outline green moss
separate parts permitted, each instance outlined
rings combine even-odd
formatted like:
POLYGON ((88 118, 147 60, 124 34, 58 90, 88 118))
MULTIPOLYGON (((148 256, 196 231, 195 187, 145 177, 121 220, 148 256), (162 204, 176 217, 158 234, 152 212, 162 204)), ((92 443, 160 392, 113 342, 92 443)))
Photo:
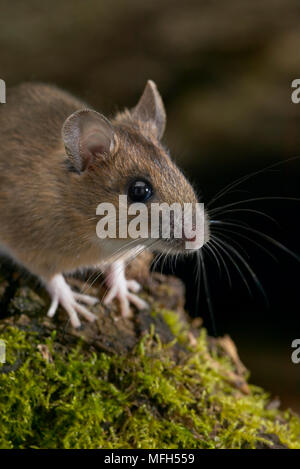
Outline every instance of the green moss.
POLYGON ((157 315, 161 316, 178 342, 182 344, 187 342, 188 324, 183 322, 179 317, 177 313, 173 311, 163 308, 153 310, 151 314, 155 317, 157 315))
MULTIPOLYGON (((123 356, 90 353, 84 344, 80 343, 69 352, 57 345, 54 335, 46 340, 43 354, 36 334, 12 327, 6 327, 0 335, 6 341, 7 361, 0 369, 0 448, 7 448, 216 448, 235 448, 256 447, 260 441, 271 443, 267 435, 277 436, 280 442, 291 448, 300 448, 300 420, 289 411, 267 410, 268 395, 259 388, 252 386, 250 395, 244 395, 225 380, 221 372, 217 371, 207 359, 208 343, 204 330, 199 336, 195 349, 183 355, 180 361, 175 362, 172 353, 173 343, 163 345, 153 329, 143 338, 135 350, 123 356)), ((176 324, 175 313, 161 311, 162 315, 180 340, 184 341, 183 326, 176 324)), ((214 358, 226 370, 233 371, 233 364, 223 355, 216 352, 214 358)))

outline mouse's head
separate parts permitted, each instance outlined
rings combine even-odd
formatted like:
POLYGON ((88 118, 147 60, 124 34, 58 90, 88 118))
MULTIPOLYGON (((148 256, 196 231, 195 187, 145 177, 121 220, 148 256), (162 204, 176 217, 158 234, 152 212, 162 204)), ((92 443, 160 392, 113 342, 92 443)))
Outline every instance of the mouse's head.
POLYGON ((68 156, 68 163, 81 187, 86 187, 86 191, 80 195, 90 216, 91 210, 102 216, 97 225, 97 235, 101 238, 109 237, 112 251, 121 245, 132 247, 136 238, 136 244, 142 244, 164 252, 187 252, 201 248, 209 238, 208 218, 191 185, 171 159, 168 152, 161 142, 166 122, 166 115, 163 103, 155 85, 152 81, 148 81, 144 91, 137 105, 132 109, 120 113, 111 121, 95 111, 86 109, 75 112, 65 122, 62 133, 65 146, 68 156))

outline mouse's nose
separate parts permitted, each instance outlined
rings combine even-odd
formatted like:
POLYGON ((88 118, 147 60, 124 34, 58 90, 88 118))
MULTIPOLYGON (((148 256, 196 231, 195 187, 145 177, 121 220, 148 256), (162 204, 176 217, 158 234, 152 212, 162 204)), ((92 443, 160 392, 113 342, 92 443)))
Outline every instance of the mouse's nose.
MULTIPOLYGON (((185 241, 190 242, 194 242, 196 239, 196 234, 192 235, 186 235, 184 231, 183 229, 183 231, 182 240, 185 241)), ((193 230, 194 232, 194 229, 193 230)))
MULTIPOLYGON (((184 244, 186 249, 199 249, 200 245, 199 244, 198 233, 196 223, 194 221, 191 223, 183 224, 182 229, 182 241, 184 244)), ((200 243, 201 245, 204 243, 200 243)))
POLYGON ((209 239, 209 233, 207 225, 207 215, 204 208, 204 204, 196 204, 196 207, 192 207, 187 217, 183 219, 182 234, 182 239, 185 244, 185 248, 188 250, 197 250, 201 248, 209 239))

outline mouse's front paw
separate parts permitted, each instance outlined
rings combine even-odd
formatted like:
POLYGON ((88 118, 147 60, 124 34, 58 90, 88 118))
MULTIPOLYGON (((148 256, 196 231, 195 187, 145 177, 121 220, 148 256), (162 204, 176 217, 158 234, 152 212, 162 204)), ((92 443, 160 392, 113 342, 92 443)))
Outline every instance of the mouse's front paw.
POLYGON ((89 305, 93 305, 97 303, 98 299, 93 297, 72 291, 62 275, 59 274, 54 276, 46 285, 52 299, 50 307, 47 313, 48 317, 53 317, 57 310, 59 304, 65 309, 69 316, 71 323, 74 328, 79 328, 81 325, 78 315, 80 315, 92 323, 97 317, 89 311, 86 307, 81 304, 82 303, 89 305))
POLYGON ((107 305, 115 298, 119 299, 121 314, 124 317, 130 317, 130 302, 134 305, 140 310, 144 309, 148 307, 147 303, 136 295, 133 293, 137 293, 141 289, 140 285, 134 280, 127 280, 125 276, 125 272, 124 263, 121 261, 117 261, 111 265, 108 269, 106 273, 106 282, 108 286, 108 292, 104 298, 103 303, 107 305))

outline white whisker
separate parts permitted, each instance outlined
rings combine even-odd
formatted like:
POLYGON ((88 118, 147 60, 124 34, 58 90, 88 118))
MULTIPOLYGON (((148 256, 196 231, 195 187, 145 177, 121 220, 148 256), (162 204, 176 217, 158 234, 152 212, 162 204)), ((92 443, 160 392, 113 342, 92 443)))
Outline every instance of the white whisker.
POLYGON ((234 259, 232 255, 226 250, 224 246, 224 242, 219 238, 214 238, 214 242, 218 245, 220 250, 227 256, 232 263, 234 267, 235 267, 244 283, 251 297, 253 297, 252 292, 250 288, 246 278, 236 261, 234 259))
POLYGON ((253 233, 259 236, 260 236, 268 241, 272 244, 281 249, 297 260, 299 263, 300 261, 300 256, 295 253, 278 241, 268 235, 253 228, 247 227, 244 226, 239 224, 228 222, 220 222, 220 224, 222 224, 226 225, 243 229, 253 233))
POLYGON ((206 298, 209 312, 212 325, 212 330, 215 337, 217 337, 217 333, 215 321, 214 317, 213 306, 210 293, 206 269, 202 251, 199 251, 200 259, 202 268, 204 285, 205 290, 206 294, 206 298))
POLYGON ((224 246, 225 246, 238 258, 247 270, 251 276, 253 280, 262 294, 265 300, 267 305, 269 305, 268 299, 265 291, 260 281, 255 273, 248 263, 244 258, 235 248, 225 241, 223 240, 219 240, 223 245, 224 246))
POLYGON ((230 190, 255 176, 267 171, 271 170, 276 167, 287 163, 300 158, 300 156, 296 156, 283 161, 280 161, 272 164, 262 169, 253 172, 247 175, 241 177, 229 184, 215 195, 207 205, 207 207, 208 207, 217 200, 229 192, 230 190))

